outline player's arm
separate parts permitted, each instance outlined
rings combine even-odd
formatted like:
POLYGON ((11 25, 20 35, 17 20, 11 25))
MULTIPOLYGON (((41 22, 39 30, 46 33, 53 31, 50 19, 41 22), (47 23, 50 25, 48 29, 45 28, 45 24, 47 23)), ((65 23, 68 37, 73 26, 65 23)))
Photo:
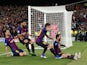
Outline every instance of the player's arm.
POLYGON ((6 54, 7 58, 9 55, 8 50, 8 46, 5 47, 6 54))
POLYGON ((23 39, 23 36, 22 35, 26 33, 22 33, 21 35, 21 29, 18 29, 17 34, 17 38, 23 39))
POLYGON ((33 34, 29 34, 27 31, 27 35, 29 36, 33 36, 33 34))
POLYGON ((8 49, 8 42, 9 44, 8 40, 5 39, 5 48, 6 56, 8 57, 9 56, 8 49))
POLYGON ((59 41, 59 45, 65 47, 66 47, 63 43, 62 45, 59 41))
POLYGON ((53 38, 49 36, 46 34, 45 34, 47 38, 54 40, 53 39, 53 38))

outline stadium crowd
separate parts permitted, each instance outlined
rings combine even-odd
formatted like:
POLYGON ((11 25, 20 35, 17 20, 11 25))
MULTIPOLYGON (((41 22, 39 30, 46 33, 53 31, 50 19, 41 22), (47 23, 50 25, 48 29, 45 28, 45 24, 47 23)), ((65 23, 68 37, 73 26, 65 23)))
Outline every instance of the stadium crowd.
MULTIPOLYGON (((6 28, 10 28, 10 30, 13 36, 15 36, 17 33, 17 28, 19 24, 20 21, 25 20, 27 21, 28 19, 28 10, 27 6, 0 6, 0 37, 4 37, 4 32, 6 28)), ((72 16, 72 31, 73 33, 72 34, 75 38, 75 40, 86 41, 87 41, 87 8, 84 8, 80 10, 74 12, 72 16)))
POLYGON ((72 26, 73 36, 75 36, 75 40, 77 41, 78 40, 83 41, 87 41, 87 8, 84 8, 80 10, 74 12, 72 16, 72 26))
POLYGON ((20 21, 24 20, 28 20, 28 12, 27 8, 28 10, 27 6, 0 6, 0 37, 4 37, 4 33, 2 32, 4 32, 6 28, 10 28, 11 33, 14 35, 16 35, 16 32, 18 26, 20 21), (14 32, 15 34, 13 34, 14 32))

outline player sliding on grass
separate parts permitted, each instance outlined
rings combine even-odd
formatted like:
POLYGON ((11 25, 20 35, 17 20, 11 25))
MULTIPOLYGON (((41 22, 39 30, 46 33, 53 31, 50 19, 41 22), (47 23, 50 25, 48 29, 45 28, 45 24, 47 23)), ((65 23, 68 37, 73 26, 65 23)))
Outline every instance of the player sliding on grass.
POLYGON ((17 30, 19 41, 24 45, 25 45, 30 55, 35 56, 36 56, 34 48, 34 43, 31 39, 27 38, 32 35, 28 34, 28 29, 26 21, 25 20, 20 22, 20 26, 18 28, 18 32, 17 30), (31 44, 31 48, 32 52, 30 52, 29 45, 30 44, 31 44))
POLYGON ((5 47, 6 53, 6 55, 9 56, 8 51, 8 46, 9 46, 13 54, 13 56, 23 56, 27 55, 26 52, 25 52, 17 47, 17 46, 12 36, 11 35, 10 31, 8 30, 6 30, 5 33, 5 41, 6 49, 5 47))
POLYGON ((75 53, 75 55, 67 54, 62 53, 60 47, 62 44, 60 44, 61 36, 62 35, 58 34, 56 36, 56 40, 53 45, 54 45, 54 47, 56 55, 56 59, 63 58, 73 59, 76 60, 81 57, 81 53, 77 53, 79 54, 75 53))
POLYGON ((54 40, 52 39, 54 38, 52 38, 47 35, 47 31, 50 31, 51 29, 51 24, 47 23, 46 22, 45 26, 41 31, 39 35, 36 39, 36 44, 44 48, 44 50, 41 56, 42 58, 46 58, 45 52, 47 51, 47 48, 49 48, 51 52, 55 55, 53 47, 51 44, 45 42, 44 44, 43 38, 46 36, 50 39, 54 40))

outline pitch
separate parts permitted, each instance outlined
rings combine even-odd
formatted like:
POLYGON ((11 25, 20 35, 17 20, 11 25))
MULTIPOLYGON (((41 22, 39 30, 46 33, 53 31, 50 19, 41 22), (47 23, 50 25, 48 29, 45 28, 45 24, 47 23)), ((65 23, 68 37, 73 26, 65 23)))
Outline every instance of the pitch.
MULTIPOLYGON (((64 59, 55 59, 53 55, 49 52, 49 49, 46 54, 48 58, 46 59, 44 59, 40 57, 41 53, 41 52, 40 48, 39 50, 36 50, 37 57, 36 55, 36 57, 28 56, 30 55, 23 57, 6 57, 5 54, 5 48, 4 50, 5 46, 4 48, 4 43, 0 43, 0 57, 1 61, 0 59, 0 65, 77 65, 77 64, 81 65, 85 65, 87 62, 86 61, 87 57, 86 53, 87 55, 87 42, 74 42, 72 43, 75 45, 70 48, 63 50, 66 54, 67 52, 70 53, 74 54, 75 52, 79 52, 79 50, 82 54, 82 58, 78 60, 74 60, 64 59)), ((18 43, 17 44, 18 46, 26 51, 24 46, 18 43)), ((10 53, 10 50, 9 51, 10 53)))

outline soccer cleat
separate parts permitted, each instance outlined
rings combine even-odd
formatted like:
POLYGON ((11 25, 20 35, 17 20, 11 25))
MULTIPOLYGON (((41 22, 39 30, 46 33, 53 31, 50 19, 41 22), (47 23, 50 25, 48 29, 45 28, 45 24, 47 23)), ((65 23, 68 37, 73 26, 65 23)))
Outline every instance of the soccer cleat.
POLYGON ((76 60, 78 59, 78 54, 76 52, 75 55, 73 59, 76 60))
POLYGON ((29 51, 29 55, 32 55, 31 51, 30 53, 29 51))
POLYGON ((37 55, 31 52, 29 52, 29 55, 34 56, 35 56, 37 55))
POLYGON ((61 59, 63 57, 55 57, 55 59, 61 59))
POLYGON ((32 56, 36 56, 37 55, 33 53, 32 56))
POLYGON ((47 58, 45 54, 43 54, 42 53, 41 58, 47 58))
POLYGON ((55 59, 61 59, 63 57, 61 57, 57 55, 56 57, 55 55, 55 59))

